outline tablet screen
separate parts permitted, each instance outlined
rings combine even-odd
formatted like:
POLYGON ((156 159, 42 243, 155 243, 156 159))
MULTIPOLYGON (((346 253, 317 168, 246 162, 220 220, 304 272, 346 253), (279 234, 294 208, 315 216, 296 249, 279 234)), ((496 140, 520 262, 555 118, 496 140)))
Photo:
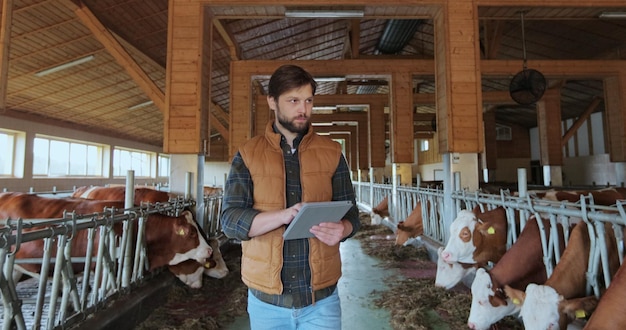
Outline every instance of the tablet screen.
POLYGON ((287 228, 283 236, 285 240, 313 237, 315 236, 309 232, 311 227, 322 222, 336 222, 342 219, 347 212, 353 205, 351 201, 333 201, 329 202, 325 202, 303 203, 302 207, 287 228))

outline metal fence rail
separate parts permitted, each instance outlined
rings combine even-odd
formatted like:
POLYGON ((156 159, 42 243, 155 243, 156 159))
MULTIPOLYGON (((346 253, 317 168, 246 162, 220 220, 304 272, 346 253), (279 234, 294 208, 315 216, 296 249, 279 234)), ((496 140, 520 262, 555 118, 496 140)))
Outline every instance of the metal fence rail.
POLYGON ((3 329, 52 329, 56 327, 65 328, 82 320, 88 315, 102 308, 106 302, 116 296, 129 293, 132 289, 152 275, 145 272, 147 261, 143 235, 145 223, 151 214, 158 213, 176 214, 184 209, 194 205, 194 201, 178 199, 164 204, 149 205, 121 210, 108 209, 96 214, 78 216, 73 213, 68 213, 61 219, 8 219, 0 222, 0 287, 2 298, 3 329), (24 263, 41 263, 41 274, 53 273, 51 277, 39 276, 37 294, 33 297, 24 297, 17 288, 18 284, 13 277, 13 271, 24 263), (44 258, 36 260, 16 260, 15 254, 26 243, 43 239, 44 258), (71 257, 73 238, 76 233, 84 229, 88 232, 87 252, 84 257, 76 258, 71 257), (79 274, 73 274, 72 263, 85 263, 84 271, 79 274), (114 235, 113 226, 122 226, 123 231, 121 236, 114 235), (53 243, 60 253, 52 254, 53 243), (25 317, 24 309, 29 310, 29 316, 25 317), (134 246, 129 242, 136 242, 134 246), (92 253, 97 249, 97 254, 92 253))
POLYGON ((561 224, 563 231, 563 237, 558 237, 558 230, 553 230, 547 235, 547 228, 543 228, 541 221, 537 222, 542 233, 542 247, 544 255, 544 263, 549 277, 560 258, 558 243, 559 239, 568 240, 570 225, 580 221, 586 221, 590 233, 591 245, 588 274, 588 292, 599 296, 602 287, 606 288, 610 284, 607 242, 605 240, 605 223, 612 227, 615 236, 620 262, 623 262, 624 252, 623 230, 626 225, 625 201, 618 200, 614 206, 603 206, 594 204, 593 197, 581 195, 577 203, 550 201, 538 198, 531 193, 525 197, 512 196, 508 191, 502 190, 499 195, 459 190, 451 192, 453 205, 444 205, 444 192, 439 189, 414 187, 394 187, 390 185, 374 184, 367 182, 354 182, 358 205, 367 211, 380 203, 384 197, 389 197, 390 217, 384 223, 395 232, 397 224, 405 219, 418 203, 422 203, 423 235, 438 244, 445 245, 449 235, 448 227, 461 209, 473 209, 477 207, 482 211, 503 207, 506 212, 508 224, 507 243, 509 247, 515 242, 521 230, 531 216, 548 220, 552 229, 561 224), (446 206, 453 209, 451 219, 444 218, 446 206), (399 210, 391 210, 392 205, 397 205, 399 210), (597 279, 600 272, 604 274, 602 279, 597 279), (394 196, 396 201, 392 203, 394 196))

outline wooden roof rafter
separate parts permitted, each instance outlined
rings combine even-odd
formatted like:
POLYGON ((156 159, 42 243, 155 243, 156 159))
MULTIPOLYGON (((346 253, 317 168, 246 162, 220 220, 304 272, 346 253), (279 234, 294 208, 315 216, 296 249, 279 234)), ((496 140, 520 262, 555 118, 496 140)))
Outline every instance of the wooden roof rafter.
POLYGON ((138 85, 163 113, 165 110, 165 94, 150 78, 138 63, 132 57, 109 30, 100 22, 90 9, 81 2, 74 12, 108 51, 128 73, 138 85))

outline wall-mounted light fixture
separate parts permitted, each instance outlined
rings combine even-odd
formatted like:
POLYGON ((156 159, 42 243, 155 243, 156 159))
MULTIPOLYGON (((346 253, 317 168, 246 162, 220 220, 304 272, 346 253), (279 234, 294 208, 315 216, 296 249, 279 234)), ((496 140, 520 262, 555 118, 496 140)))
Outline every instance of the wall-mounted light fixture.
POLYGON ((626 12, 603 12, 598 15, 599 18, 610 19, 626 19, 626 12))
POLYGON ((326 10, 308 9, 285 9, 285 17, 306 18, 356 18, 365 16, 363 10, 343 10, 339 9, 335 10, 330 9, 326 10))
POLYGON ((85 63, 90 61, 94 59, 95 57, 94 55, 91 55, 84 57, 68 62, 59 65, 43 70, 39 71, 35 73, 35 76, 40 77, 41 77, 66 69, 85 63))
POLYGON ((129 107, 128 110, 134 110, 150 105, 154 103, 152 100, 149 100, 129 107))
POLYGON ((336 111, 337 110, 336 106, 313 106, 312 111, 312 112, 317 113, 332 113, 336 111))
POLYGON ((314 77, 315 81, 318 82, 339 82, 347 80, 344 78, 346 77, 314 77))

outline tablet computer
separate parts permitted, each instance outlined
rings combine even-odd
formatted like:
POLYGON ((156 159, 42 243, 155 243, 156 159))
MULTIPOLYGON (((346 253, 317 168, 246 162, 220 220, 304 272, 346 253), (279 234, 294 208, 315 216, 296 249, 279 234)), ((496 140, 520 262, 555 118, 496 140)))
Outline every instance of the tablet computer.
POLYGON ((283 235, 285 240, 313 237, 315 236, 309 232, 311 227, 322 222, 335 222, 340 221, 347 212, 353 205, 351 201, 332 201, 328 202, 316 202, 304 203, 299 211, 287 228, 283 235))

